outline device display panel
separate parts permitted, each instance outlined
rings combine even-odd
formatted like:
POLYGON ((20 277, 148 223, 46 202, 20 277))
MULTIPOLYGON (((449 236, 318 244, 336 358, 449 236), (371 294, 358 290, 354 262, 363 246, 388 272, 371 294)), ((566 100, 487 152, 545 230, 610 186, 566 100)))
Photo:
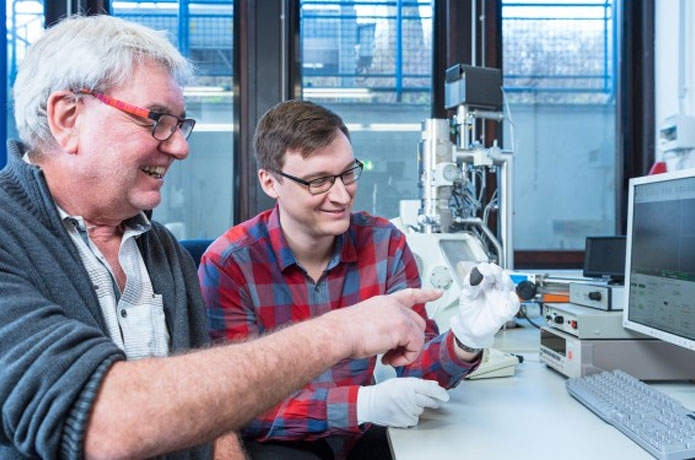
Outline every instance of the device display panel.
POLYGON ((545 330, 546 329, 541 329, 541 345, 546 347, 554 352, 559 354, 564 357, 566 354, 566 341, 564 338, 545 330))

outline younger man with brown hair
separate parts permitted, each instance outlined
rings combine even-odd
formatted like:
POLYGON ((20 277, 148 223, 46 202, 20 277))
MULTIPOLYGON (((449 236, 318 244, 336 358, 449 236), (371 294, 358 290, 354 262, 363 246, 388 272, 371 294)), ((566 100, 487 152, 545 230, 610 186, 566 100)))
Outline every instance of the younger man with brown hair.
MULTIPOLYGON (((278 104, 261 117, 254 139, 259 179, 264 191, 278 202, 274 208, 234 227, 213 243, 203 257, 199 271, 212 339, 237 339, 255 335, 346 307, 371 297, 420 285, 417 267, 403 234, 387 221, 352 209, 363 164, 354 157, 347 128, 339 116, 325 108, 307 101, 294 100, 278 104)), ((425 407, 437 407, 449 397, 444 389, 454 386, 479 363, 479 351, 458 343, 451 332, 439 335, 435 322, 428 319, 422 303, 412 308, 427 321, 425 349, 413 363, 396 369, 398 378, 372 384, 376 357, 343 360, 266 413, 253 420, 243 431, 253 458, 344 458, 351 451, 352 458, 390 458, 383 428, 370 430, 371 425, 406 427, 415 425, 425 407), (352 448, 365 431, 369 435, 352 448)))

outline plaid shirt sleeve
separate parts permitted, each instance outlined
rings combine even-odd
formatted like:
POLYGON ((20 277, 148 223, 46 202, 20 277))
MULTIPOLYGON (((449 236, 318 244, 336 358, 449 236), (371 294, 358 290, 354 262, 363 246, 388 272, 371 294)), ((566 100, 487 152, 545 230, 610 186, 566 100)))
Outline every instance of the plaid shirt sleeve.
POLYGON ((237 264, 231 263, 221 266, 218 254, 207 252, 202 258, 198 272, 202 295, 207 309, 208 329, 212 341, 233 340, 245 339, 257 336, 259 332, 256 323, 254 310, 246 284, 237 264))
MULTIPOLYGON (((435 320, 428 319, 424 304, 418 304, 412 308, 426 320, 426 340, 424 348, 416 360, 407 366, 396 368, 397 376, 402 377, 416 377, 438 381, 440 385, 447 389, 456 386, 466 374, 476 369, 480 362, 480 358, 472 362, 463 361, 455 354, 453 334, 450 330, 440 335, 435 320)), ((417 266, 413 256, 406 242, 405 235, 399 232, 399 236, 391 241, 389 268, 390 274, 387 284, 387 293, 395 292, 409 287, 417 288, 421 287, 417 266)))
MULTIPOLYGON (((359 385, 344 385, 327 388, 320 388, 309 384, 293 394, 272 409, 252 420, 243 430, 244 434, 261 441, 272 440, 313 440, 335 434, 360 433, 365 431, 358 426, 356 404, 359 385)), ((199 270, 200 283, 207 309, 209 330, 212 340, 242 340, 259 334, 254 308, 243 275, 238 264, 230 258, 221 264, 218 256, 210 252, 203 257, 199 270)), ((332 378, 329 370, 313 382, 332 378)))
POLYGON ((350 385, 325 388, 317 388, 308 384, 304 389, 296 392, 269 411, 256 418, 243 429, 243 433, 260 441, 275 440, 314 440, 337 434, 359 434, 365 430, 358 427, 356 403, 359 385, 350 385))

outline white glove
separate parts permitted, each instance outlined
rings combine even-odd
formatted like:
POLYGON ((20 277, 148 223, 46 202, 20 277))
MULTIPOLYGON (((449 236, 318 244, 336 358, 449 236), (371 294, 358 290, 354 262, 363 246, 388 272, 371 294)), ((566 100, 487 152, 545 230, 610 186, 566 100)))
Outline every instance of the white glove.
POLYGON ((359 424, 368 423, 385 426, 398 427, 407 427, 416 425, 425 407, 438 408, 441 402, 449 401, 449 395, 436 381, 410 377, 404 378, 393 378, 375 385, 360 387, 358 391, 357 406, 357 418, 359 424))
POLYGON ((483 277, 482 281, 476 286, 471 286, 470 282, 471 272, 464 278, 464 285, 459 300, 459 312, 450 321, 451 330, 459 341, 472 348, 487 348, 493 345, 495 333, 519 311, 520 302, 508 273, 495 264, 483 263, 477 266, 478 270, 483 277))

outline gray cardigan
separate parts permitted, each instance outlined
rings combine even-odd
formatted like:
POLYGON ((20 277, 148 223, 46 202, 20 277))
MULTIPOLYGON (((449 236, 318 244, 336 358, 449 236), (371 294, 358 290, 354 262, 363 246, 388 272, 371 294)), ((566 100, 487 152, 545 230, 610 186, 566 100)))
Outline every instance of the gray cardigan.
MULTIPOLYGON (((0 412, 2 423, 0 430, 0 459, 41 458, 81 458, 86 424, 95 395, 107 370, 115 361, 125 359, 124 354, 109 338, 97 298, 77 251, 63 225, 40 168, 26 163, 21 158, 24 152, 20 143, 9 142, 8 164, 0 173, 0 412)), ((147 267, 155 292, 163 295, 172 354, 208 344, 205 313, 194 262, 162 224, 152 222, 152 229, 139 237, 137 242, 147 267)), ((203 459, 211 457, 211 444, 162 457, 170 459, 203 459)))

